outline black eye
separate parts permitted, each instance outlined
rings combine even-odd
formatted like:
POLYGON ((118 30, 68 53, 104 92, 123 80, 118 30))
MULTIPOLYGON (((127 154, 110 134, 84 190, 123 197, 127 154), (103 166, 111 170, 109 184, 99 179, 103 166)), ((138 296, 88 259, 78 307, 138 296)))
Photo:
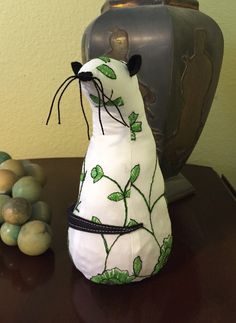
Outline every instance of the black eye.
POLYGON ((83 65, 79 62, 72 62, 71 65, 73 71, 76 76, 77 76, 77 75, 79 71, 83 65))

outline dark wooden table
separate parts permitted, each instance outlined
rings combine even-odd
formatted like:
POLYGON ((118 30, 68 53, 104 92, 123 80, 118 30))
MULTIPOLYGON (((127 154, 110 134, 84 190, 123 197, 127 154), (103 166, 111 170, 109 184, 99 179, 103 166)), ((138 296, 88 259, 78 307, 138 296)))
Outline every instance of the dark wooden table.
POLYGON ((28 257, 20 253, 17 247, 7 247, 0 242, 0 323, 13 323, 17 322, 28 323, 69 322, 108 323, 118 322, 137 323, 141 322, 152 323, 232 323, 236 322, 236 204, 218 176, 211 168, 195 166, 186 166, 183 172, 198 191, 195 195, 173 204, 169 208, 173 229, 174 242, 172 254, 165 268, 156 276, 139 283, 122 286, 110 286, 96 285, 87 280, 74 268, 67 251, 67 207, 74 203, 78 192, 78 184, 81 166, 81 159, 44 159, 35 161, 44 167, 48 175, 48 183, 44 190, 43 199, 49 202, 53 210, 53 218, 52 225, 54 236, 51 250, 39 257, 28 257))

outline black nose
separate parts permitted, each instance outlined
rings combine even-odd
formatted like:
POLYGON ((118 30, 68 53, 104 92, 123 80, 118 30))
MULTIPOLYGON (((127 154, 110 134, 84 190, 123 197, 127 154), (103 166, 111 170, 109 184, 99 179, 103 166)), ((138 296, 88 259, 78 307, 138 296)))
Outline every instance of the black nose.
POLYGON ((91 81, 93 78, 93 76, 92 72, 80 72, 78 75, 79 80, 87 82, 85 81, 91 81))

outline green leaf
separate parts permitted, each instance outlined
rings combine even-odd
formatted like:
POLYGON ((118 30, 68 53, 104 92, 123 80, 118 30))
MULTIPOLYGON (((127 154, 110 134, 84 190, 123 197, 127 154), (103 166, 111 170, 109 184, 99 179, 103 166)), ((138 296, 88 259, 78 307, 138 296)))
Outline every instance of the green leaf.
POLYGON ((91 221, 98 224, 101 224, 101 221, 99 220, 100 219, 95 216, 92 216, 92 217, 91 221))
POLYGON ((172 242, 173 240, 171 235, 168 236, 168 237, 163 240, 163 244, 162 244, 160 252, 160 256, 159 256, 157 264, 155 266, 154 270, 152 274, 156 274, 157 273, 163 268, 167 261, 171 251, 172 246, 172 242))
POLYGON ((90 280, 95 283, 101 284, 105 284, 112 285, 116 284, 120 285, 125 284, 132 282, 135 278, 134 274, 130 276, 128 271, 123 271, 118 268, 112 268, 114 269, 107 270, 102 273, 92 277, 90 280))
POLYGON ((128 198, 130 198, 131 193, 131 189, 128 189, 125 193, 125 197, 128 198))
POLYGON ((102 167, 100 165, 96 165, 96 167, 94 167, 91 171, 91 176, 93 179, 93 183, 95 183, 99 181, 104 175, 104 173, 102 167))
POLYGON ((136 220, 132 219, 131 218, 127 226, 130 227, 137 225, 138 223, 136 220))
POLYGON ((136 140, 136 134, 133 132, 131 132, 131 140, 134 141, 136 140))
POLYGON ((119 107, 124 105, 124 101, 123 101, 122 97, 119 97, 113 100, 109 101, 106 102, 106 106, 114 106, 112 105, 117 106, 119 107))
POLYGON ((96 96, 92 94, 89 94, 91 100, 97 105, 99 105, 99 98, 96 96))
POLYGON ((106 63, 110 62, 110 58, 105 56, 100 56, 99 59, 100 59, 106 63))
POLYGON ((109 200, 117 202, 122 200, 124 199, 124 195, 122 193, 118 192, 113 192, 115 193, 110 194, 108 197, 109 200))
POLYGON ((135 276, 137 277, 140 273, 142 269, 142 261, 140 257, 141 256, 137 256, 134 260, 133 265, 133 271, 135 276))
POLYGON ((137 179, 140 173, 140 165, 138 164, 134 166, 131 171, 130 178, 131 183, 134 183, 137 179))
POLYGON ((132 126, 133 122, 134 124, 137 119, 139 114, 137 114, 134 112, 133 112, 129 115, 128 119, 129 119, 130 126, 131 124, 132 126))
POLYGON ((80 179, 81 182, 84 182, 86 177, 86 173, 88 172, 81 172, 80 179))
POLYGON ((99 65, 97 68, 100 72, 109 78, 114 79, 116 79, 116 75, 113 69, 107 65, 106 64, 102 64, 103 65, 99 65))
POLYGON ((135 123, 131 125, 131 130, 134 132, 141 132, 142 130, 142 122, 135 122, 135 123))
MULTIPOLYGON (((122 97, 119 97, 113 100, 107 100, 105 103, 107 107, 113 106, 117 106, 119 107, 124 105, 124 101, 123 101, 122 97)), ((96 96, 92 94, 89 94, 90 98, 96 106, 97 108, 99 105, 99 98, 96 96)), ((102 105, 103 105, 102 101, 101 104, 102 105)))

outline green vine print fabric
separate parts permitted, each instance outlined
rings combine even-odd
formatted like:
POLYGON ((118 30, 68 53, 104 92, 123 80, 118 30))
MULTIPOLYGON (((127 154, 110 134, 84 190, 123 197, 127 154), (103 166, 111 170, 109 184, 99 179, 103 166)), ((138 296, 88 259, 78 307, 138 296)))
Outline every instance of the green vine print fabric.
POLYGON ((85 84, 84 89, 90 103, 93 117, 93 135, 89 144, 80 177, 80 185, 77 202, 73 214, 97 224, 130 227, 142 223, 142 227, 135 231, 125 234, 97 234, 76 230, 72 228, 68 229, 69 250, 75 266, 92 282, 102 284, 125 284, 139 281, 157 274, 165 265, 171 252, 172 242, 171 224, 164 195, 164 182, 157 159, 155 142, 145 116, 143 101, 138 86, 137 76, 130 76, 124 63, 105 56, 102 56, 89 62, 82 67, 82 71, 91 71, 102 83, 106 94, 104 107, 100 97, 89 85, 85 84), (98 124, 100 119, 104 120, 105 135, 102 136, 98 124), (115 119, 120 118, 120 113, 128 126, 117 123, 115 119), (110 118, 106 112, 105 107, 112 115, 116 118, 110 118))

